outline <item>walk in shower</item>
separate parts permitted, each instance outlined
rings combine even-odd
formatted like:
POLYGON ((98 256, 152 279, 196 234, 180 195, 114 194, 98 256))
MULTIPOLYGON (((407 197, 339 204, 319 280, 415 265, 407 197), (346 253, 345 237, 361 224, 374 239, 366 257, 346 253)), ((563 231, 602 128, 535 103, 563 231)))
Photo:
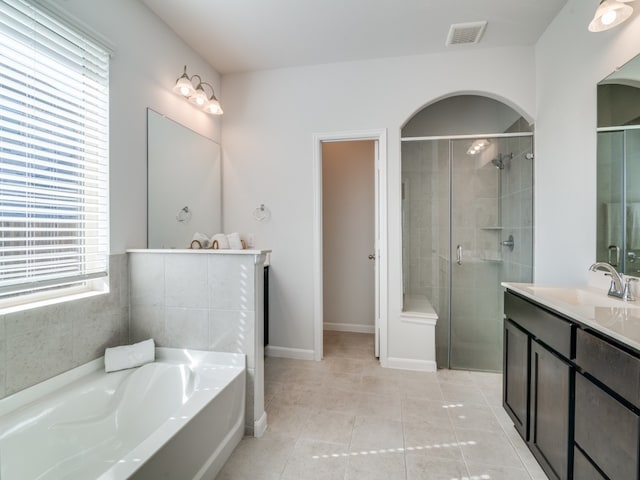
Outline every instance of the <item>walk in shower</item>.
POLYGON ((419 313, 431 307, 438 315, 436 330, 436 359, 439 367, 500 372, 502 365, 502 341, 503 281, 530 282, 532 278, 533 226, 533 165, 532 134, 530 125, 511 108, 494 100, 477 96, 458 96, 443 100, 417 113, 403 129, 402 156, 403 310, 419 313))

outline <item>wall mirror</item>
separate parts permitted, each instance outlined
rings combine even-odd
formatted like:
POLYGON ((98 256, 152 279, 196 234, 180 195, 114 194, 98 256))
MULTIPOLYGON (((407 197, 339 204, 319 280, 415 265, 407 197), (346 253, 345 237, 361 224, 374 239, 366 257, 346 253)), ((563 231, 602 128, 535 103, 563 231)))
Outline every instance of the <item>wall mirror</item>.
POLYGON ((148 192, 148 248, 188 248, 195 232, 200 232, 210 236, 221 231, 221 165, 219 144, 168 118, 147 108, 148 192))
POLYGON ((640 54, 614 72, 599 83, 597 88, 598 102, 597 158, 597 245, 596 260, 609 263, 627 275, 640 276, 640 54))

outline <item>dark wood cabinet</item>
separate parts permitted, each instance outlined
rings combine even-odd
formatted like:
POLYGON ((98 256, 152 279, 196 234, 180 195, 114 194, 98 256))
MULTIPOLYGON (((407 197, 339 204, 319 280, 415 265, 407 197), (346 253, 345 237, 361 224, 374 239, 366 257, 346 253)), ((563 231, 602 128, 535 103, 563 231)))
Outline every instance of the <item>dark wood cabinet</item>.
MULTIPOLYGON (((637 479, 639 471, 640 427, 639 416, 632 410, 605 390, 579 373, 576 377, 575 408, 575 443, 606 476, 610 480, 622 480, 637 479)), ((579 480, 580 476, 574 475, 575 480, 579 480)))
POLYGON ((530 349, 530 336, 510 320, 504 320, 504 345, 503 350, 504 360, 503 383, 503 405, 513 422, 516 429, 525 440, 529 440, 529 371, 530 349))
POLYGON ((640 480, 640 352, 626 344, 574 319, 507 291, 505 295, 503 405, 540 465, 551 480, 640 480))
POLYGON ((532 452, 549 477, 553 479, 565 480, 569 478, 569 467, 572 454, 572 446, 570 438, 570 417, 573 367, 549 349, 534 340, 531 347, 530 385, 531 395, 529 444, 532 452))
POLYGON ((505 295, 503 405, 522 437, 527 441, 532 452, 549 478, 556 480, 567 480, 571 478, 571 461, 573 456, 572 431, 570 427, 571 403, 573 396, 573 367, 567 358, 575 352, 575 324, 508 292, 505 295))
POLYGON ((607 478, 601 474, 577 446, 574 450, 573 478, 576 480, 607 480, 607 478))

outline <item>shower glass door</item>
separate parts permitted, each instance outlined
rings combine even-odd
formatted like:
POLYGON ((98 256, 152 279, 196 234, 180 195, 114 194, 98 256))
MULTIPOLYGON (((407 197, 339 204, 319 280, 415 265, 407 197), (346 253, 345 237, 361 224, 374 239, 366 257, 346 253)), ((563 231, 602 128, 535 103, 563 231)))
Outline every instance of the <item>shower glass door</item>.
POLYGON ((503 281, 528 282, 532 280, 532 240, 533 236, 532 193, 533 165, 531 136, 506 136, 493 138, 452 140, 450 149, 451 187, 450 193, 451 217, 451 234, 450 253, 451 263, 449 368, 489 371, 500 371, 502 367, 502 343, 503 281), (473 142, 485 144, 474 153, 473 142))

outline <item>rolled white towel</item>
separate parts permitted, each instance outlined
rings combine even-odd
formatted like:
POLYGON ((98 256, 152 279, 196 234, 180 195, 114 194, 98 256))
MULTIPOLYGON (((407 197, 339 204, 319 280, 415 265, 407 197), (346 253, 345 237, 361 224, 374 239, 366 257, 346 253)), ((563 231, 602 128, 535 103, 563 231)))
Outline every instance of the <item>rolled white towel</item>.
POLYGON ((239 233, 235 232, 234 233, 228 234, 227 237, 230 249, 238 250, 242 250, 243 248, 242 242, 239 233))
POLYGON ((130 345, 108 348, 106 348, 104 357, 105 365, 105 371, 109 372, 136 367, 155 361, 155 346, 153 338, 130 345))
POLYGON ((218 248, 221 249, 229 249, 230 247, 229 242, 226 235, 222 233, 221 233, 214 235, 211 239, 211 244, 213 244, 216 240, 218 243, 218 248))
POLYGON ((196 232, 193 236, 192 241, 199 241, 202 246, 202 248, 210 248, 212 242, 207 235, 204 234, 199 232, 196 232))

